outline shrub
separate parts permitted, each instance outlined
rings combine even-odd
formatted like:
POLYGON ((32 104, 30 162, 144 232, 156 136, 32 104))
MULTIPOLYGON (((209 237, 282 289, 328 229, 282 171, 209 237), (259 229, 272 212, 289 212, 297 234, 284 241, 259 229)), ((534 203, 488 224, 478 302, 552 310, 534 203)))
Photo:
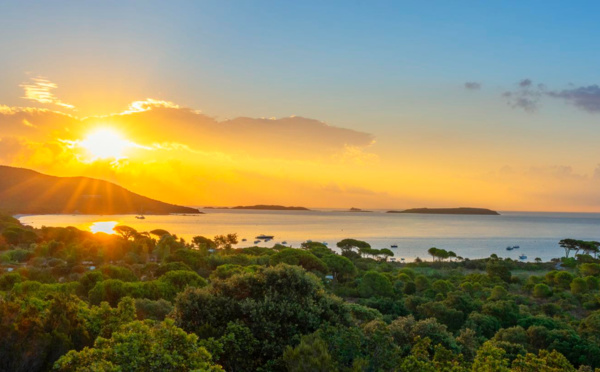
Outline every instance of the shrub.
POLYGON ((552 291, 548 285, 541 283, 534 285, 533 291, 532 293, 534 297, 539 298, 546 298, 552 295, 552 291))

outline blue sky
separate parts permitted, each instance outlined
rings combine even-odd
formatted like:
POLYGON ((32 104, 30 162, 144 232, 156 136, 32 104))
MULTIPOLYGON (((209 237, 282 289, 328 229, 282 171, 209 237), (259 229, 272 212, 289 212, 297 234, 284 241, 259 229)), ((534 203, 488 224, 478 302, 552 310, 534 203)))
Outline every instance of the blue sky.
MULTIPOLYGON (((98 87, 105 90, 123 80, 136 89, 190 105, 199 105, 216 115, 276 115, 325 113, 319 102, 324 98, 327 106, 339 104, 344 106, 374 100, 386 111, 390 105, 384 97, 403 97, 450 90, 466 81, 479 81, 490 88, 507 89, 520 79, 529 78, 549 85, 590 84, 595 76, 600 51, 594 45, 600 31, 597 25, 598 3, 578 1, 577 6, 564 2, 461 2, 459 7, 456 2, 234 2, 230 1, 168 2, 23 2, 4 5, 0 20, 1 46, 6 56, 0 62, 6 86, 13 86, 14 92, 1 91, 3 100, 13 99, 25 71, 68 83, 77 87, 99 75, 105 77, 98 87), (79 82, 67 77, 75 74, 82 76, 79 82)), ((340 114, 329 114, 335 120, 340 114)))

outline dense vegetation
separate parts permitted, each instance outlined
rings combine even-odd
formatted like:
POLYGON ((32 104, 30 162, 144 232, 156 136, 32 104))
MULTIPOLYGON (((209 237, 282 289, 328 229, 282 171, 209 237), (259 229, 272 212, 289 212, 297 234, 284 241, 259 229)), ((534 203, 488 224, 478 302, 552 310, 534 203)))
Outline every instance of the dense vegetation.
POLYGON ((365 242, 348 238, 339 242, 340 255, 320 243, 306 242, 298 250, 282 246, 234 249, 236 234, 208 238, 199 236, 188 242, 161 229, 143 233, 121 225, 115 235, 93 234, 73 228, 28 228, 9 216, 0 217, 0 335, 0 371, 135 371, 140 370, 317 371, 592 371, 600 366, 600 261, 595 257, 599 243, 567 239, 560 242, 569 258, 547 263, 524 263, 495 257, 479 260, 465 260, 441 249, 431 249, 432 262, 389 263, 390 250, 372 248, 365 242))

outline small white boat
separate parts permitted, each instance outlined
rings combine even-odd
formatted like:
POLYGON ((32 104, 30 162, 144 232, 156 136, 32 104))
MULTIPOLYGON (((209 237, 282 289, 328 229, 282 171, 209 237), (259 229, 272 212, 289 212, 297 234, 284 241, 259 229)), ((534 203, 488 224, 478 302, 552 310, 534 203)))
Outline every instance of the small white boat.
POLYGON ((140 219, 141 220, 146 218, 144 217, 146 216, 140 215, 135 217, 136 219, 140 219))

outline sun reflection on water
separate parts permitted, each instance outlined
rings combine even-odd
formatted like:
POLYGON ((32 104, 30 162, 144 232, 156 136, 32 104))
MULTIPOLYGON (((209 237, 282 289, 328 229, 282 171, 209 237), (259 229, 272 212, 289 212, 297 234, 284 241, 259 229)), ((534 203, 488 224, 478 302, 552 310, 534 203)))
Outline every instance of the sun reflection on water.
POLYGON ((111 234, 115 234, 115 231, 112 229, 119 223, 116 221, 97 221, 99 222, 94 222, 90 225, 89 230, 94 233, 103 232, 101 233, 111 234))

